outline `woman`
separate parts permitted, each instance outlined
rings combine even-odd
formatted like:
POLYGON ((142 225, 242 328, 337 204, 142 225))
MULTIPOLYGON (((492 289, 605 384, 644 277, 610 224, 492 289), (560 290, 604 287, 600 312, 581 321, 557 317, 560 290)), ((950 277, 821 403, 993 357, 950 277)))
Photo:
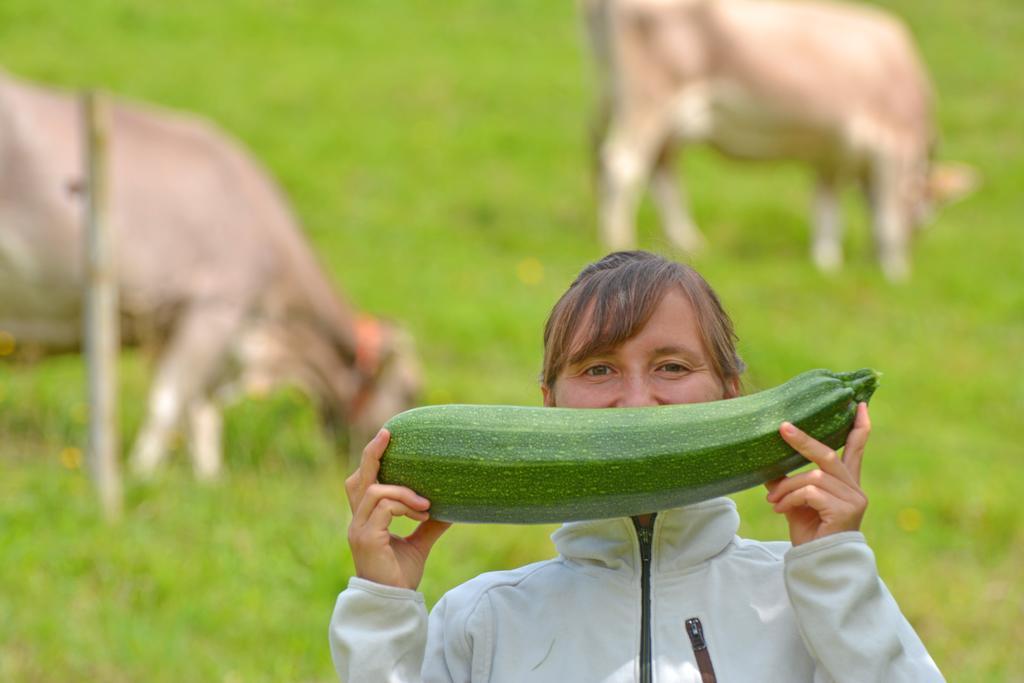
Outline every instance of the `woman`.
MULTIPOLYGON (((817 467, 767 483, 767 501, 788 521, 791 543, 762 543, 736 537, 739 521, 733 501, 725 498, 637 517, 566 524, 552 536, 560 556, 514 570, 484 574, 445 594, 428 617, 418 586, 430 548, 449 525, 428 519, 429 502, 407 488, 377 484, 376 473, 389 436, 384 430, 366 446, 361 466, 345 483, 353 514, 348 534, 357 574, 338 598, 330 629, 332 656, 342 681, 570 682, 697 681, 942 681, 942 676, 878 576, 873 555, 858 530, 868 501, 859 485, 861 460, 870 429, 867 407, 861 403, 842 457, 786 422, 779 426, 782 437, 817 467), (402 515, 421 521, 412 535, 402 539, 388 533, 391 518, 402 515)), ((718 400, 739 395, 742 369, 731 323, 710 286, 692 269, 645 252, 616 252, 585 268, 555 306, 545 328, 542 391, 546 406, 590 408, 686 403, 718 400)))

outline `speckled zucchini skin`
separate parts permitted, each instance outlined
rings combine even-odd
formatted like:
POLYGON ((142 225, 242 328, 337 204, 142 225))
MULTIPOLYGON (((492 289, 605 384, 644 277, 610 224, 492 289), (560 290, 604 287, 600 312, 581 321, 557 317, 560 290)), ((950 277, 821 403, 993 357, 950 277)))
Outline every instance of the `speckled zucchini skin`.
POLYGON ((386 424, 392 436, 381 462, 379 481, 407 486, 432 501, 431 516, 448 522, 545 523, 636 515, 676 507, 743 490, 780 476, 808 463, 779 436, 778 427, 786 419, 837 450, 842 446, 853 422, 858 402, 868 400, 876 388, 878 373, 868 368, 842 374, 821 369, 805 372, 776 387, 737 398, 704 403, 637 408, 581 409, 479 405, 439 405, 416 408, 397 415, 386 424))

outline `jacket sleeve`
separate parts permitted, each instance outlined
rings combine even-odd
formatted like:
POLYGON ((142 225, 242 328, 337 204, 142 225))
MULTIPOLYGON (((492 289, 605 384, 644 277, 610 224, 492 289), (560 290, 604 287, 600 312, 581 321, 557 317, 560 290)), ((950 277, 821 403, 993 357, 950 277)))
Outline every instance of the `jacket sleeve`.
POLYGON ((415 591, 382 585, 354 577, 349 580, 348 588, 339 594, 330 623, 329 638, 332 659, 341 683, 359 683, 369 681, 385 683, 415 683, 419 681, 427 633, 427 614, 423 596, 415 591))
POLYGON ((480 620, 479 616, 449 606, 447 596, 437 604, 428 618, 423 595, 415 591, 387 586, 352 577, 348 587, 338 597, 329 628, 329 638, 332 660, 341 683, 467 683, 473 679, 473 672, 489 665, 479 654, 474 655, 471 638, 463 627, 465 619, 480 620))
POLYGON ((943 677, 879 576, 873 553, 860 532, 844 532, 825 537, 790 549, 785 556, 785 583, 803 641, 816 662, 815 681, 844 683, 886 681, 892 683, 944 681, 943 677))

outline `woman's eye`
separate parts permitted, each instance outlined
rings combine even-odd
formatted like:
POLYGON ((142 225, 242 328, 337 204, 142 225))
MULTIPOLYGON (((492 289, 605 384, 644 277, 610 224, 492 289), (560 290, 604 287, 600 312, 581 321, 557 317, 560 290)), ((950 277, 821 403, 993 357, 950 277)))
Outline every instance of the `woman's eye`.
POLYGON ((684 373, 688 371, 688 369, 685 365, 678 363, 666 363, 659 367, 662 370, 666 372, 673 373, 684 373))
POLYGON ((611 370, 608 365, 595 365, 588 368, 583 372, 588 376, 595 377, 607 376, 606 375, 610 374, 611 370))

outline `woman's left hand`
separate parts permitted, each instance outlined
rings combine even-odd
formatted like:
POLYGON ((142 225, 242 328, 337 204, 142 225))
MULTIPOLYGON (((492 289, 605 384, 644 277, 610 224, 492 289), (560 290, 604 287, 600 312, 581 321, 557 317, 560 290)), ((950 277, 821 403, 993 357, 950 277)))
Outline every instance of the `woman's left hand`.
POLYGON ((855 421, 844 445, 842 458, 829 447, 787 422, 780 427, 780 434, 793 448, 817 466, 816 469, 784 477, 768 482, 768 502, 773 504, 774 511, 785 515, 789 526, 790 537, 794 546, 835 533, 858 530, 869 501, 860 486, 860 474, 864 448, 870 432, 870 421, 866 403, 859 403, 855 421))

